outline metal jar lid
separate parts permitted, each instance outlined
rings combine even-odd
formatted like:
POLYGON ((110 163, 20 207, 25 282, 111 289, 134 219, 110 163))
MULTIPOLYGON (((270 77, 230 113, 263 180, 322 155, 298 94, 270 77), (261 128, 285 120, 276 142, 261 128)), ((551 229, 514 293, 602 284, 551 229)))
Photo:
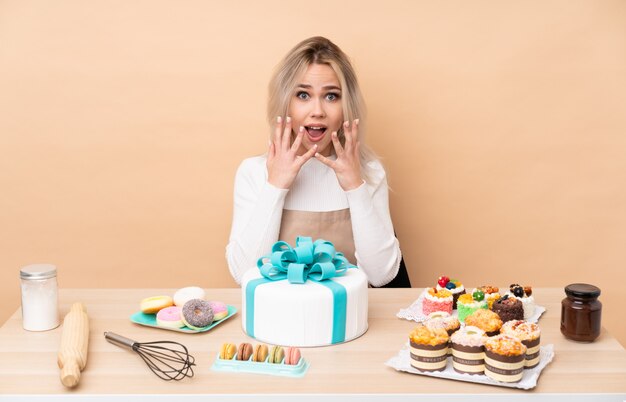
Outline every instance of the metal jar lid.
POLYGON ((57 276, 57 269, 55 265, 49 264, 31 264, 20 269, 20 278, 27 280, 37 280, 53 278, 57 276))
POLYGON ((599 288, 595 286, 590 284, 580 283, 575 283, 569 285, 565 287, 565 293, 569 296, 577 297, 582 298, 596 298, 600 296, 601 292, 599 288))

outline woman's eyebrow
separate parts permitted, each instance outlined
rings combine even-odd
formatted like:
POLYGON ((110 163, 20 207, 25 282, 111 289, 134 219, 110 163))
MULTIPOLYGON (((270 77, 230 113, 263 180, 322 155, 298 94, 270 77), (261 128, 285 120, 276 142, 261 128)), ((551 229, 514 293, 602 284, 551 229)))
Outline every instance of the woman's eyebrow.
MULTIPOLYGON (((329 84, 331 85, 326 85, 322 87, 323 89, 330 90, 337 90, 341 91, 341 88, 333 84, 329 84)), ((308 84, 299 84, 297 88, 312 89, 312 86, 308 84)))

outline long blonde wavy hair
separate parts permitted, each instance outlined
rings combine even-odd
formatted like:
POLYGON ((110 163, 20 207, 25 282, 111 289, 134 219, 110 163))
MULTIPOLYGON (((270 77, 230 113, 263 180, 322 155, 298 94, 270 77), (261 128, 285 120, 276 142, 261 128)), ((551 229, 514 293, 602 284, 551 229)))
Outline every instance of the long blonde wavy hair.
MULTIPOLYGON (((277 116, 286 116, 299 79, 311 64, 324 64, 329 66, 333 69, 339 80, 342 92, 341 98, 343 113, 343 120, 353 122, 354 119, 359 119, 359 126, 358 139, 360 143, 360 156, 362 172, 365 180, 369 183, 372 179, 372 169, 367 163, 379 157, 365 144, 366 124, 366 108, 357 79, 355 72, 346 54, 336 45, 327 38, 316 36, 304 40, 291 49, 276 68, 269 84, 269 91, 267 111, 267 118, 270 129, 270 137, 273 138, 275 120, 277 116)), ((338 133, 338 137, 342 145, 346 142, 342 126, 338 133)))

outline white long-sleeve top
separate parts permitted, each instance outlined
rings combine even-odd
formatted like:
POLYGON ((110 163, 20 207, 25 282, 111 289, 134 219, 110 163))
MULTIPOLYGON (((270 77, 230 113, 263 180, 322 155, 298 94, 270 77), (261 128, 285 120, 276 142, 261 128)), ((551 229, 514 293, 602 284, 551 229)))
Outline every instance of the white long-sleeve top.
POLYGON ((314 158, 304 164, 290 189, 280 189, 269 184, 266 163, 266 155, 245 159, 238 168, 235 180, 233 218, 229 242, 226 248, 226 257, 230 271, 236 282, 240 284, 243 274, 248 270, 256 267, 257 259, 268 252, 278 239, 283 209, 316 212, 339 210, 349 208, 351 217, 357 266, 365 272, 371 285, 376 287, 386 285, 397 275, 401 259, 399 244, 395 236, 389 210, 387 178, 383 167, 378 161, 369 161, 369 167, 374 171, 372 183, 364 183, 354 190, 344 191, 340 186, 334 171, 314 158))

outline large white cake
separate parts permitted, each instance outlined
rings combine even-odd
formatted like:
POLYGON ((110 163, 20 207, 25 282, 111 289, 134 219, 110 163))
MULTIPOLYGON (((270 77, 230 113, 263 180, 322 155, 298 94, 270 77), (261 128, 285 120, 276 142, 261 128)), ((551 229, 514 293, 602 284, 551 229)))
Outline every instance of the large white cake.
POLYGON ((250 336, 263 342, 276 345, 305 347, 330 345, 355 339, 365 333, 368 327, 368 308, 367 277, 361 270, 354 268, 346 270, 345 275, 320 282, 309 280, 302 284, 292 284, 286 280, 264 282, 258 269, 250 269, 242 278, 242 329, 250 336), (344 314, 337 311, 341 296, 334 295, 330 288, 338 286, 327 282, 333 282, 344 288, 347 299, 345 303, 345 318, 341 319, 344 314), (247 304, 253 300, 253 304, 247 304))

